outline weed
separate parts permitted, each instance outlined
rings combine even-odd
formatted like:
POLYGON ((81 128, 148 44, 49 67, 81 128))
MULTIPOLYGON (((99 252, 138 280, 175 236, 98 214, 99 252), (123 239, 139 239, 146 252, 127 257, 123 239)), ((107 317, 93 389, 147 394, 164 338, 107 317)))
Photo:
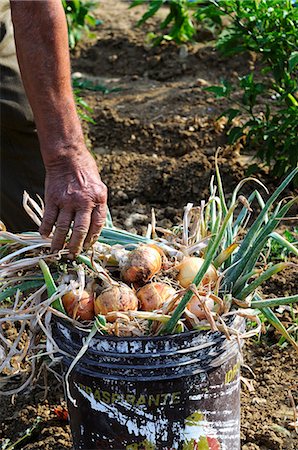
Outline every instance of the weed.
POLYGON ((68 28, 69 45, 71 49, 75 48, 77 44, 82 38, 85 35, 92 38, 93 34, 89 31, 91 27, 95 27, 101 23, 101 21, 97 19, 92 15, 92 11, 94 10, 98 3, 98 2, 90 0, 91 1, 73 0, 62 0, 62 2, 66 16, 68 28))
POLYGON ((96 124, 96 123, 92 117, 93 109, 81 96, 82 90, 94 91, 101 92, 105 94, 108 94, 112 92, 116 92, 122 89, 117 87, 113 88, 109 88, 102 84, 98 84, 87 79, 83 78, 79 78, 73 77, 72 79, 72 83, 74 90, 73 90, 78 113, 79 117, 84 121, 89 123, 96 124))

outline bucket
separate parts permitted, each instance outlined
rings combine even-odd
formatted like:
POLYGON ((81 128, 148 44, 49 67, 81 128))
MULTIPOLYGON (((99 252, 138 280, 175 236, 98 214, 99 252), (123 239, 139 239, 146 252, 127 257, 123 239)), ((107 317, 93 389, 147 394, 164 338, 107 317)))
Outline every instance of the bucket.
MULTIPOLYGON (((96 335, 91 341, 88 350, 71 371, 68 379, 71 396, 76 400, 76 406, 67 398, 74 450, 102 450, 106 449, 123 450, 168 450, 172 449, 187 450, 240 450, 240 354, 239 343, 236 339, 228 340, 219 332, 194 331, 175 335, 156 337, 121 337, 96 335)), ((66 371, 82 346, 87 333, 77 329, 66 321, 55 317, 52 326, 53 337, 61 350, 70 356, 63 356, 63 364, 66 371)), ((237 316, 230 325, 241 332, 244 327, 244 320, 237 316)))

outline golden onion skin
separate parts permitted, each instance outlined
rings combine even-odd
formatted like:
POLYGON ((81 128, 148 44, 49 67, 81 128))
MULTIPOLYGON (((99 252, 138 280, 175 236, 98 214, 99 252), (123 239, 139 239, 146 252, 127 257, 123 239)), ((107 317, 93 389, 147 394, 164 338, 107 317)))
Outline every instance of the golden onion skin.
POLYGON ((165 283, 155 282, 145 285, 137 291, 137 296, 139 300, 140 304, 140 309, 144 311, 152 311, 160 309, 164 303, 170 299, 176 292, 174 288, 165 283))
MULTIPOLYGON (((179 270, 177 277, 177 280, 182 287, 186 288, 192 283, 194 279, 204 262, 203 258, 196 257, 188 257, 184 258, 180 264, 175 267, 179 270)), ((201 285, 205 285, 210 283, 215 284, 218 278, 217 271, 213 265, 210 265, 207 271, 202 280, 201 285)))
POLYGON ((93 320, 94 316, 94 297, 93 293, 89 294, 85 289, 82 293, 81 297, 76 293, 72 291, 67 293, 62 296, 62 302, 68 316, 74 319, 79 320, 77 319, 84 320, 93 320))
POLYGON ((100 314, 105 315, 110 312, 115 311, 121 311, 138 310, 138 299, 135 294, 133 290, 128 286, 122 283, 117 285, 111 286, 106 289, 98 295, 94 302, 95 315, 100 314))
MULTIPOLYGON (((194 295, 193 296, 187 305, 187 309, 193 314, 200 320, 202 320, 206 319, 206 316, 204 310, 202 309, 201 304, 198 298, 194 295)), ((212 311, 214 307, 214 302, 210 297, 206 299, 205 303, 208 308, 212 311)))
POLYGON ((146 245, 142 245, 137 248, 129 253, 128 257, 122 268, 121 273, 121 277, 123 281, 130 285, 132 284, 136 287, 142 286, 148 281, 157 273, 161 270, 162 264, 162 259, 160 253, 154 248, 146 245))

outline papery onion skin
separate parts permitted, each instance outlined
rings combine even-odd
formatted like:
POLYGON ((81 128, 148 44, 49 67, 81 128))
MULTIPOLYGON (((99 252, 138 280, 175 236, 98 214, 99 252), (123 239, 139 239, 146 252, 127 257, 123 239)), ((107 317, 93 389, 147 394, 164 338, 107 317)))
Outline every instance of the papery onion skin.
POLYGON ((140 245, 139 247, 129 253, 128 257, 123 266, 121 272, 121 277, 123 281, 130 285, 134 285, 135 287, 139 287, 144 285, 148 281, 157 273, 161 270, 162 264, 162 259, 160 254, 155 248, 148 246, 144 245, 140 245))
MULTIPOLYGON (((199 300, 194 294, 187 306, 187 309, 193 314, 200 320, 203 320, 207 318, 204 310, 203 309, 199 300)), ((205 297, 201 296, 203 302, 204 300, 206 305, 211 311, 212 311, 214 307, 214 301, 209 297, 205 297)))
POLYGON ((165 283, 157 282, 152 282, 154 283, 149 283, 144 286, 137 291, 137 296, 140 302, 140 309, 144 311, 153 311, 161 308, 163 304, 171 298, 176 292, 174 288, 165 283))
POLYGON ((62 296, 62 302, 68 316, 74 319, 79 319, 83 321, 86 320, 93 320, 94 316, 94 293, 88 293, 85 289, 82 293, 81 298, 76 292, 72 291, 68 292, 62 296))
POLYGON ((94 303, 95 315, 100 314, 104 315, 110 312, 115 311, 121 311, 138 310, 138 299, 135 294, 133 290, 128 286, 124 284, 120 283, 118 285, 114 285, 109 287, 100 293, 95 300, 94 303))
MULTIPOLYGON (((177 280, 181 286, 185 288, 189 286, 193 281, 195 277, 199 271, 204 262, 203 258, 196 257, 188 257, 184 258, 180 264, 175 267, 179 270, 177 277, 177 280)), ((218 274, 216 268, 212 265, 210 265, 200 284, 205 285, 210 283, 215 284, 218 278, 218 274)))

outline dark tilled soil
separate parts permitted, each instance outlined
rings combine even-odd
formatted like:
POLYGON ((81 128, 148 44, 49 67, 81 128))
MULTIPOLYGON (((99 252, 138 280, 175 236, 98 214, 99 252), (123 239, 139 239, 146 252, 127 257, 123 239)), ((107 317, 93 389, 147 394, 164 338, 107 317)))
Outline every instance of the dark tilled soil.
MULTIPOLYGON (((214 169, 214 157, 217 147, 221 146, 220 169, 228 196, 243 177, 252 158, 241 150, 241 145, 235 148, 227 147, 224 132, 224 121, 217 122, 216 118, 228 104, 215 99, 205 88, 218 82, 223 78, 233 81, 254 63, 251 56, 226 60, 215 52, 210 42, 201 41, 181 49, 170 43, 151 49, 145 44, 146 33, 157 26, 153 18, 145 28, 135 30, 134 25, 143 8, 127 11, 127 2, 118 0, 113 2, 102 2, 98 14, 104 23, 99 29, 96 39, 84 43, 73 55, 73 70, 109 88, 121 88, 113 93, 85 92, 84 97, 93 108, 96 125, 84 125, 90 147, 94 151, 104 182, 109 186, 109 202, 115 224, 130 230, 145 231, 154 206, 159 225, 167 227, 180 220, 184 205, 189 202, 197 203, 207 197, 209 181, 214 169)), ((290 397, 298 404, 297 384, 298 374, 298 357, 290 347, 280 348, 274 342, 278 341, 274 333, 269 333, 267 339, 258 344, 252 340, 245 346, 243 376, 247 381, 243 384, 242 399, 242 450, 298 450, 298 435, 291 424, 294 418, 290 397)), ((28 450, 60 450, 71 448, 69 425, 55 414, 54 408, 59 405, 65 406, 61 384, 50 374, 48 381, 49 390, 47 399, 43 400, 44 390, 37 385, 29 394, 0 399, 0 442, 6 438, 14 441, 40 416, 42 420, 39 430, 21 448, 28 450)), ((297 275, 294 268, 276 277, 263 289, 266 295, 284 295, 297 293, 297 275)), ((260 170, 259 175, 272 191, 276 183, 267 174, 267 170, 260 170)), ((211 37, 201 32, 200 37, 211 37)))
POLYGON ((243 384, 241 402, 242 402, 241 429, 242 450, 278 450, 296 450, 298 446, 298 435, 290 424, 293 422, 293 407, 291 403, 290 396, 294 397, 296 404, 298 400, 297 389, 297 354, 293 349, 281 350, 275 347, 269 347, 264 343, 256 345, 251 342, 246 346, 244 354, 244 367, 241 372, 243 376, 253 380, 253 393, 243 384), (246 365, 253 371, 253 375, 248 369, 246 365))

